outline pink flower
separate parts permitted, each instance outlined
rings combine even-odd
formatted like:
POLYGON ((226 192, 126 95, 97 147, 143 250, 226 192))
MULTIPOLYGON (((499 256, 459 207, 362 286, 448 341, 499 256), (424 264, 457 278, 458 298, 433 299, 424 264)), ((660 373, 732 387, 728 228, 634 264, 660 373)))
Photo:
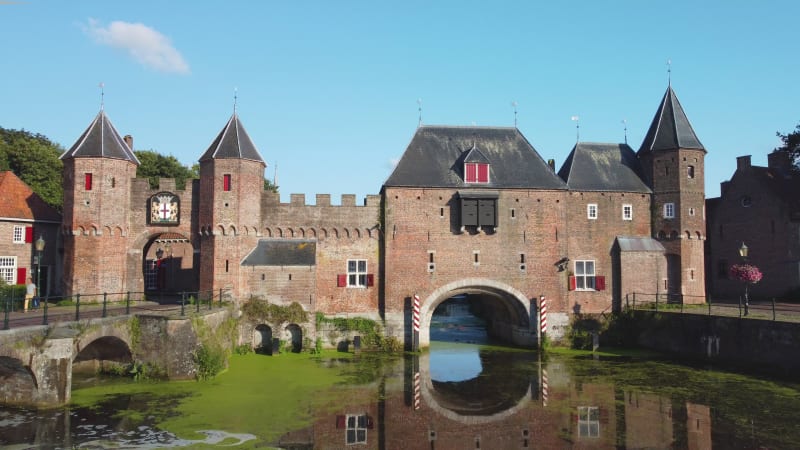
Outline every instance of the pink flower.
POLYGON ((761 271, 756 266, 748 264, 736 264, 730 267, 730 276, 735 279, 741 281, 752 284, 758 283, 762 279, 763 275, 761 271))

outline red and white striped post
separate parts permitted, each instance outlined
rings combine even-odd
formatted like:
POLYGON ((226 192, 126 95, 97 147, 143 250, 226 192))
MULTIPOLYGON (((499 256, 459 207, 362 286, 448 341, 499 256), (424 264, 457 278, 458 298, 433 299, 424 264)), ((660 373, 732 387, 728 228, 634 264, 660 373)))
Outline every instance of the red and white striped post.
POLYGON ((420 318, 420 300, 419 296, 415 294, 413 297, 413 315, 412 319, 413 323, 413 341, 412 345, 413 347, 413 351, 419 351, 419 340, 420 318))
POLYGON ((547 406, 548 396, 549 395, 548 378, 546 369, 542 368, 541 371, 541 392, 542 406, 547 406))
POLYGON ((420 408, 421 391, 420 384, 420 372, 416 370, 414 374, 413 385, 414 392, 413 405, 413 410, 419 410, 420 408))
POLYGON ((540 319, 541 335, 543 339, 547 331, 547 303, 545 295, 540 295, 540 308, 539 306, 540 313, 540 319))

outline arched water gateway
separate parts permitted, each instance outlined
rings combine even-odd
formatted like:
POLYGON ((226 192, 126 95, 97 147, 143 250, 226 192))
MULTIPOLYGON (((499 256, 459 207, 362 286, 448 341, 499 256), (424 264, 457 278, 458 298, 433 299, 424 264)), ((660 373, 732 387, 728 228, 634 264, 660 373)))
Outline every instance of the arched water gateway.
MULTIPOLYGON (((577 142, 558 171, 554 160, 545 160, 516 127, 420 126, 378 195, 370 195, 360 204, 353 195, 344 195, 336 206, 328 194, 318 194, 310 205, 303 194, 291 194, 289 203, 283 203, 279 194, 264 190, 265 162, 235 112, 199 157, 200 176, 179 189, 176 180, 160 179, 155 188, 135 175, 138 164, 131 137, 121 138, 102 110, 70 150, 64 153, 64 293, 144 291, 222 291, 237 305, 251 299, 282 305, 298 302, 308 313, 365 317, 381 321, 388 334, 402 340, 411 334, 410 301, 415 295, 423 299, 422 345, 428 343, 430 316, 438 304, 455 295, 467 294, 487 312, 490 333, 516 345, 533 346, 539 341, 538 298, 547 298, 549 335, 558 338, 573 314, 602 314, 619 308, 627 294, 636 292, 696 303, 704 303, 704 216, 704 161, 705 151, 670 85, 664 95, 639 150, 617 143, 577 142)), ((311 335, 314 323, 298 325, 311 335)))

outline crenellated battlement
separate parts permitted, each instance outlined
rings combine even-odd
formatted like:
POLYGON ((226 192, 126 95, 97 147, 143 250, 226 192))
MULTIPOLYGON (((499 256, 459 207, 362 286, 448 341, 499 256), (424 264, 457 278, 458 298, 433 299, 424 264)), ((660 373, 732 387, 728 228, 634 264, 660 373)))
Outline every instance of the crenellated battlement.
POLYGON ((199 183, 199 179, 189 178, 185 179, 184 189, 177 189, 177 179, 173 178, 158 178, 158 187, 152 188, 150 186, 149 179, 145 178, 133 178, 131 181, 131 191, 134 196, 138 194, 152 195, 159 192, 166 191, 172 192, 179 195, 187 195, 191 193, 193 188, 193 183, 199 183))
POLYGON ((380 205, 380 195, 374 194, 367 195, 364 199, 362 204, 358 206, 356 195, 352 194, 341 194, 339 206, 331 203, 331 194, 316 194, 316 204, 306 204, 306 195, 301 193, 294 193, 290 194, 290 201, 287 203, 282 203, 280 199, 280 194, 275 192, 265 192, 262 198, 264 206, 296 206, 319 207, 376 207, 380 205))

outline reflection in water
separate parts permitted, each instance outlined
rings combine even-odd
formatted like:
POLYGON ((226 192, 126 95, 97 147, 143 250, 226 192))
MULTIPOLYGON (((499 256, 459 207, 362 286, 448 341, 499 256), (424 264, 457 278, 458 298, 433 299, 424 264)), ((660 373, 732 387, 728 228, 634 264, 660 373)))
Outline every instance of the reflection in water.
MULTIPOLYGON (((97 448, 108 447, 137 448, 194 447, 201 443, 212 445, 242 444, 243 448, 276 446, 280 448, 348 448, 352 443, 375 449, 554 448, 799 448, 800 387, 746 376, 709 371, 666 362, 604 357, 581 357, 551 354, 541 364, 535 352, 507 351, 472 345, 465 365, 474 367, 475 355, 480 359, 480 372, 462 380, 437 381, 427 367, 436 361, 437 345, 428 353, 418 355, 417 359, 381 358, 366 354, 351 358, 321 358, 318 365, 309 366, 309 358, 301 355, 235 356, 229 370, 212 383, 179 384, 183 389, 170 391, 172 383, 155 385, 151 394, 112 395, 86 407, 70 407, 47 411, 0 408, 0 448, 97 448), (245 367, 257 373, 266 384, 273 381, 277 373, 295 370, 298 378, 331 377, 331 384, 299 394, 309 400, 300 407, 259 394, 255 386, 231 381, 245 367), (198 409, 225 410, 226 420, 210 420, 201 415, 191 417, 196 435, 184 436, 168 428, 169 418, 190 413, 180 407, 190 403, 198 409), (223 407, 212 393, 222 385, 241 394, 227 396, 223 407), (548 374, 548 402, 544 406, 539 372, 544 368, 548 374), (278 424, 267 417, 301 415, 304 421, 278 424), (423 395, 417 409, 412 398, 417 386, 423 395), (243 415, 256 415, 260 420, 248 424, 243 415)), ((286 390, 297 388, 287 382, 286 390)))

